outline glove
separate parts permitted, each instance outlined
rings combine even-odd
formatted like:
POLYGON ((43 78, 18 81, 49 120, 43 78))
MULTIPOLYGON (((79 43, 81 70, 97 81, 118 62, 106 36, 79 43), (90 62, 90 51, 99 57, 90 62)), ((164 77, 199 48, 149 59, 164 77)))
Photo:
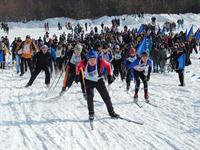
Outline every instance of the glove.
POLYGON ((115 78, 113 76, 109 75, 108 78, 108 84, 112 84, 114 82, 115 78))
POLYGON ((75 81, 77 84, 80 80, 80 76, 78 75, 77 76, 76 74, 75 81))

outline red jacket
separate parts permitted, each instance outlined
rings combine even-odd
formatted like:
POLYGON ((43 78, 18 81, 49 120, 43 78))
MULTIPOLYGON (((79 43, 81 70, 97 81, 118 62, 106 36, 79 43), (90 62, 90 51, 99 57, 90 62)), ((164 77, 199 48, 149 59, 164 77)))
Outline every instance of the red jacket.
MULTIPOLYGON (((108 75, 111 75, 111 64, 104 59, 101 59, 96 62, 99 63, 98 71, 100 75, 102 75, 102 71, 104 67, 107 71, 108 75)), ((83 60, 83 61, 80 62, 76 67, 76 75, 79 75, 82 67, 83 70, 85 70, 87 62, 83 60)))

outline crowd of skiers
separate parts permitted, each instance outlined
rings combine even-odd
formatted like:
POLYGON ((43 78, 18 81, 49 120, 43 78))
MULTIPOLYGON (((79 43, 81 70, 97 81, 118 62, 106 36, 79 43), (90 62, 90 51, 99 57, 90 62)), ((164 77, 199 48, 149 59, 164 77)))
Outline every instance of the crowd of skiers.
POLYGON ((148 82, 151 76, 151 72, 156 73, 161 73, 166 72, 166 65, 169 59, 170 70, 175 71, 178 73, 180 81, 180 86, 185 86, 184 77, 184 67, 191 64, 190 55, 194 49, 197 54, 198 52, 196 39, 191 36, 188 40, 186 37, 186 33, 181 32, 175 34, 171 33, 168 35, 162 33, 159 29, 157 33, 153 28, 146 27, 141 33, 134 29, 132 30, 125 26, 123 31, 119 32, 117 28, 121 23, 117 20, 113 20, 113 25, 110 29, 102 24, 102 29, 101 33, 95 32, 92 30, 89 34, 84 34, 83 29, 79 24, 74 35, 68 33, 68 37, 64 32, 59 38, 54 34, 52 38, 47 31, 42 40, 41 36, 38 40, 32 39, 28 34, 24 41, 19 37, 12 42, 12 48, 10 52, 7 37, 2 37, 0 44, 0 56, 1 68, 5 68, 5 56, 9 51, 12 55, 12 59, 16 66, 16 72, 23 76, 28 67, 32 76, 25 87, 30 87, 42 69, 45 73, 45 84, 49 86, 53 70, 57 73, 65 73, 63 84, 60 94, 61 95, 75 83, 80 82, 83 95, 87 101, 90 119, 93 119, 94 115, 94 107, 93 103, 94 91, 94 87, 99 92, 107 107, 107 109, 111 117, 118 117, 113 108, 111 100, 104 81, 106 81, 110 84, 118 77, 120 77, 121 81, 126 83, 127 92, 130 89, 131 81, 135 80, 135 90, 134 97, 137 102, 137 99, 141 80, 144 86, 144 97, 146 102, 149 102, 148 86, 148 82), (141 42, 142 44, 145 38, 145 43, 145 49, 141 49, 141 42))

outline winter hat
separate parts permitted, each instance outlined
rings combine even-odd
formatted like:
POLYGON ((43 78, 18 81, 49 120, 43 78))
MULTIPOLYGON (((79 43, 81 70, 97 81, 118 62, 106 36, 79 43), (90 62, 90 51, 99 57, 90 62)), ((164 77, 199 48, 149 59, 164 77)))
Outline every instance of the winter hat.
POLYGON ((98 56, 98 52, 96 50, 92 49, 87 53, 87 57, 88 59, 93 58, 97 58, 98 56))
POLYGON ((27 34, 26 39, 30 39, 30 35, 28 35, 27 34))
POLYGON ((115 45, 114 49, 115 48, 116 49, 120 49, 119 45, 115 45))
POLYGON ((77 51, 82 52, 82 48, 83 48, 81 44, 77 44, 76 46, 75 44, 74 51, 77 51))
POLYGON ((43 45, 41 48, 41 50, 48 50, 48 46, 47 45, 43 45))
POLYGON ((101 48, 106 49, 109 47, 107 43, 105 41, 103 44, 103 47, 101 48))

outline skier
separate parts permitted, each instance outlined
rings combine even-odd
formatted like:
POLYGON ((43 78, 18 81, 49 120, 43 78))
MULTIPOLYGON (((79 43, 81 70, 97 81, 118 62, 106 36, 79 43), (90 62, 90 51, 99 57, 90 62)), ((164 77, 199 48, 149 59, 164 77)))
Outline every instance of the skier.
POLYGON ((67 54, 69 55, 64 57, 68 57, 68 62, 66 66, 66 69, 65 76, 62 89, 60 93, 60 95, 62 95, 66 89, 67 88, 69 89, 72 85, 74 81, 77 83, 80 81, 81 83, 81 87, 84 98, 86 99, 86 93, 84 88, 83 81, 81 77, 76 76, 76 65, 82 61, 80 60, 84 60, 85 58, 84 54, 82 52, 82 46, 81 44, 77 44, 76 46, 75 44, 74 50, 72 50, 67 54))
POLYGON ((148 57, 148 53, 146 52, 142 52, 140 57, 136 59, 133 63, 134 73, 134 78, 136 83, 135 88, 134 101, 137 102, 138 95, 140 84, 140 79, 142 80, 144 87, 144 94, 145 102, 149 103, 148 86, 148 81, 150 80, 150 76, 152 69, 152 62, 148 57), (147 75, 145 75, 145 72, 148 67, 147 75))
POLYGON ((31 58, 32 60, 33 51, 36 51, 37 48, 35 47, 37 47, 33 42, 29 35, 27 35, 26 38, 26 40, 22 42, 21 46, 20 44, 20 49, 18 53, 19 54, 21 54, 21 65, 20 63, 21 69, 20 67, 21 72, 20 76, 23 76, 24 72, 24 64, 25 66, 27 62, 28 64, 31 75, 33 71, 32 63, 31 58))
POLYGON ((165 70, 166 61, 167 55, 167 51, 165 47, 164 43, 161 43, 159 47, 158 56, 158 62, 160 69, 160 70, 162 74, 165 70))
POLYGON ((33 61, 35 61, 36 66, 32 75, 31 76, 30 80, 29 81, 25 87, 27 87, 31 86, 34 81, 38 75, 41 71, 42 70, 44 70, 45 74, 45 85, 46 83, 47 87, 49 87, 50 81, 50 75, 49 68, 50 62, 52 58, 51 54, 50 53, 49 51, 48 53, 48 46, 44 45, 43 45, 38 53, 33 57, 33 61))
POLYGON ((119 45, 116 45, 114 48, 114 58, 112 62, 114 69, 114 71, 113 72, 115 77, 116 77, 120 74, 122 82, 124 79, 124 70, 123 72, 122 67, 123 55, 124 55, 122 51, 122 49, 121 51, 119 45))
POLYGON ((96 88, 106 105, 110 116, 114 118, 118 118, 119 116, 120 115, 116 114, 113 108, 110 96, 109 95, 108 91, 106 88, 105 83, 102 76, 102 68, 106 68, 106 69, 108 73, 108 83, 111 84, 114 80, 114 79, 111 74, 111 65, 106 60, 98 58, 98 54, 96 50, 90 50, 87 54, 87 61, 81 61, 77 66, 76 70, 76 74, 79 76, 80 73, 83 68, 85 71, 84 75, 86 92, 87 94, 87 101, 89 114, 89 118, 90 120, 94 120, 94 113, 95 115, 94 108, 93 100, 94 96, 94 88, 96 88))
POLYGON ((126 86, 127 84, 126 90, 129 91, 130 87, 131 80, 133 80, 134 76, 133 71, 134 67, 133 69, 134 66, 133 65, 135 60, 137 59, 136 52, 135 48, 130 48, 128 56, 125 61, 126 71, 127 72, 126 77, 126 86))
POLYGON ((104 58, 106 61, 111 62, 112 62, 113 58, 112 52, 109 48, 107 43, 104 43, 102 48, 102 52, 99 53, 100 57, 104 58))
POLYGON ((19 36, 16 40, 16 41, 13 45, 12 51, 13 49, 13 54, 15 55, 16 67, 17 75, 20 71, 20 65, 21 59, 21 55, 18 54, 19 49, 20 51, 20 46, 22 42, 21 38, 19 36))

